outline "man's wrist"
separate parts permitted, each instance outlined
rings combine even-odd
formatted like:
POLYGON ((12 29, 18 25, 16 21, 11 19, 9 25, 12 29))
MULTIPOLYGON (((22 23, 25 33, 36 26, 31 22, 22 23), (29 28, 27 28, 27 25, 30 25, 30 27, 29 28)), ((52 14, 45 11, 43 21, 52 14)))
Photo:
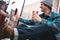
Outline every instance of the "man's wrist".
POLYGON ((39 18, 38 23, 41 23, 42 21, 42 19, 40 19, 39 18))

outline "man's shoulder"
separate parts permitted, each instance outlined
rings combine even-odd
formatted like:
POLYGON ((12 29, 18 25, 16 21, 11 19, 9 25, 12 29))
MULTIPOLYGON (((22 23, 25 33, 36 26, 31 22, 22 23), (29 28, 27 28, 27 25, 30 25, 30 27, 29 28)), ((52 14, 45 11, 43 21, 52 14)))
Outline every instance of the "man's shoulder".
POLYGON ((55 12, 51 12, 50 11, 51 15, 57 16, 55 15, 60 16, 60 14, 55 12))

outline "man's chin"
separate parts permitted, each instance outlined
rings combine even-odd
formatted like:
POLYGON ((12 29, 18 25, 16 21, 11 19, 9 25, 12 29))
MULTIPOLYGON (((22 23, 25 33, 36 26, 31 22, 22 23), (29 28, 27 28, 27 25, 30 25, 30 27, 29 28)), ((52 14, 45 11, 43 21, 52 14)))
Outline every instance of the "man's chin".
POLYGON ((44 10, 41 10, 41 12, 44 12, 44 10))
POLYGON ((41 12, 45 12, 43 11, 41 10, 41 12))

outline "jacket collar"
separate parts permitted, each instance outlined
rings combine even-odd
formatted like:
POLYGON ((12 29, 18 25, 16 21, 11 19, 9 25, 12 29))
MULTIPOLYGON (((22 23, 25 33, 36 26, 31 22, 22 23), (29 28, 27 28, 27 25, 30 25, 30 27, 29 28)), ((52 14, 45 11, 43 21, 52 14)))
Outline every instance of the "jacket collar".
POLYGON ((55 13, 51 11, 51 12, 48 13, 50 14, 45 16, 44 13, 41 15, 41 18, 45 18, 45 19, 50 17, 55 13))

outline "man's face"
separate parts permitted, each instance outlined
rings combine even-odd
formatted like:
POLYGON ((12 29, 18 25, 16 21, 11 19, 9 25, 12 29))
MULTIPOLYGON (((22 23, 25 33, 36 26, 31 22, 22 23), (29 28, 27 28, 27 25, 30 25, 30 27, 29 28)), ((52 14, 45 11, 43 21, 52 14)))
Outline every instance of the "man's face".
POLYGON ((45 3, 41 3, 41 6, 40 7, 42 12, 45 12, 47 7, 43 4, 45 3))

